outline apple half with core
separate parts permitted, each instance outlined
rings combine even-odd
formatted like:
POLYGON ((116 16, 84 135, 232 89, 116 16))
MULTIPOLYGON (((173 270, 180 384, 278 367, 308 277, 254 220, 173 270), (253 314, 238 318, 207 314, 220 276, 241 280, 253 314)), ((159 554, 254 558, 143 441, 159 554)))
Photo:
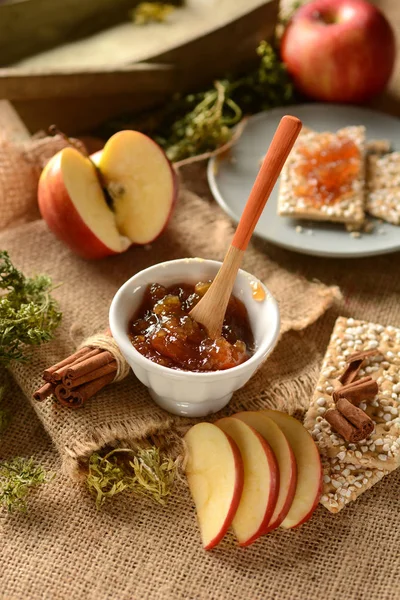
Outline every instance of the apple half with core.
POLYGON ((296 459, 297 469, 297 484, 292 504, 285 518, 282 522, 280 526, 286 529, 296 527, 309 520, 316 508, 320 498, 322 486, 322 469, 320 457, 318 449, 311 436, 302 424, 296 419, 283 412, 271 410, 264 410, 261 412, 276 423, 282 431, 290 444, 296 459))
POLYGON ((93 159, 84 156, 75 148, 65 148, 55 155, 45 167, 39 180, 38 199, 40 212, 54 234, 75 252, 84 258, 95 259, 123 252, 132 244, 146 244, 152 242, 161 234, 169 219, 177 197, 177 177, 163 150, 150 138, 137 131, 121 131, 110 138, 103 150, 97 153, 93 159))
POLYGON ((276 458, 279 471, 279 491, 274 511, 270 520, 264 533, 268 533, 279 526, 288 514, 294 497, 297 481, 297 471, 296 460, 292 449, 286 437, 283 432, 276 423, 262 412, 248 411, 243 411, 232 416, 239 419, 251 426, 265 439, 270 446, 276 458))
POLYGON ((232 527, 240 546, 248 546, 261 536, 267 528, 275 509, 279 488, 279 473, 277 463, 271 447, 258 432, 242 420, 232 417, 225 417, 214 424, 231 437, 237 444, 243 461, 244 471, 244 481, 243 490, 240 502, 232 522, 232 527))
POLYGON ((197 423, 187 432, 184 438, 186 445, 188 457, 185 469, 191 494, 195 504, 204 548, 208 550, 216 546, 221 540, 229 528, 231 524, 239 504, 243 488, 243 465, 240 453, 234 441, 218 427, 209 423, 197 423))

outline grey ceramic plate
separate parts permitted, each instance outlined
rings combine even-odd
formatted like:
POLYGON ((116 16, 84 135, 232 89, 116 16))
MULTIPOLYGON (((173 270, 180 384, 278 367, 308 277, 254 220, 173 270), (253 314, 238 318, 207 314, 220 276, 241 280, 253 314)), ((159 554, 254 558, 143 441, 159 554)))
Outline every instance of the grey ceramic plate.
MULTIPOLYGON (((251 117, 241 137, 231 151, 229 160, 211 159, 208 166, 208 179, 213 195, 221 207, 237 222, 241 215, 244 206, 259 169, 259 162, 266 151, 275 131, 280 118, 285 114, 292 114, 299 117, 305 125, 318 131, 335 130, 350 125, 365 125, 368 139, 390 139, 394 150, 400 151, 400 119, 370 110, 351 106, 320 104, 310 104, 274 109, 251 117)), ((400 227, 375 221, 373 233, 362 234, 360 238, 354 238, 341 225, 303 221, 277 216, 278 181, 255 230, 258 235, 267 240, 288 249, 307 254, 344 258, 376 255, 400 250, 400 227)))

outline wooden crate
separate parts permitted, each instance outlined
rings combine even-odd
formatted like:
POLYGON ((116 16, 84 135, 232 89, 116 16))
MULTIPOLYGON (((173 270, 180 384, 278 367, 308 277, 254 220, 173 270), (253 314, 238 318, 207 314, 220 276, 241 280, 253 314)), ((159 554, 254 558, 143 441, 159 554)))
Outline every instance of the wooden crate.
POLYGON ((0 69, 0 98, 11 100, 31 132, 47 128, 50 123, 54 123, 71 134, 89 131, 106 120, 124 113, 132 113, 161 104, 167 100, 173 92, 195 89, 230 71, 239 70, 257 62, 255 50, 261 39, 271 39, 275 30, 279 0, 235 0, 235 7, 243 5, 243 12, 233 19, 227 10, 227 15, 220 13, 219 20, 211 19, 193 36, 189 30, 177 43, 174 39, 162 49, 142 55, 140 64, 113 65, 91 68, 48 69, 8 68, 0 69))
MULTIPOLYGON (((6 0, 4 4, 0 2, 0 66, 6 66, 25 57, 74 39, 81 38, 125 20, 129 19, 129 12, 141 0, 6 0)), ((177 3, 177 0, 167 0, 172 3, 177 3)))

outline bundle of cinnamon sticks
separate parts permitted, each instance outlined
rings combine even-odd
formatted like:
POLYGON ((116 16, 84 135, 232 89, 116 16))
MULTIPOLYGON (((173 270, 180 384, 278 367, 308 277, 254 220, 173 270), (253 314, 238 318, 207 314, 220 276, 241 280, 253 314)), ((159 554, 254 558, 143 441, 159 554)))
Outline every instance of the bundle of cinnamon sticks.
POLYGON ((105 386, 113 381, 117 373, 117 363, 111 352, 98 348, 84 347, 68 357, 43 371, 43 378, 46 383, 32 395, 36 401, 42 401, 53 393, 60 404, 72 408, 78 408, 105 386))
POLYGON ((332 395, 337 408, 328 410, 325 414, 325 418, 330 424, 333 429, 347 441, 351 443, 359 442, 364 439, 374 431, 374 424, 372 420, 359 406, 362 402, 365 403, 374 399, 378 392, 378 383, 369 375, 358 380, 356 379, 365 359, 370 356, 378 354, 376 350, 362 352, 355 353, 347 358, 348 365, 340 379, 342 387, 334 391, 332 395))

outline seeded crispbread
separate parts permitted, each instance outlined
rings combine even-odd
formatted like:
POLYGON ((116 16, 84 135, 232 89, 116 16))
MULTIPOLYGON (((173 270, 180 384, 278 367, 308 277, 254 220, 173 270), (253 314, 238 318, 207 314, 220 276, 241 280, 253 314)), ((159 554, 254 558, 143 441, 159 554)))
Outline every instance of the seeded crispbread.
POLYGON ((306 131, 301 133, 282 171, 278 202, 278 215, 313 220, 332 221, 355 225, 361 225, 364 220, 365 184, 365 157, 366 153, 365 130, 364 126, 352 126, 340 130, 335 133, 327 132, 319 133, 312 131, 306 131), (360 155, 355 166, 357 172, 352 181, 351 190, 344 193, 332 203, 316 206, 314 201, 310 197, 302 196, 299 191, 309 185, 308 180, 298 172, 302 164, 309 161, 303 154, 304 150, 318 154, 319 148, 322 153, 327 144, 333 144, 345 139, 352 141, 358 147, 360 155))
POLYGON ((323 471, 323 482, 322 493, 320 503, 332 513, 337 513, 348 504, 354 501, 362 494, 392 471, 374 468, 367 468, 347 463, 343 463, 337 458, 328 458, 324 457, 322 461, 323 471))
POLYGON ((318 445, 321 455, 328 458, 337 457, 339 461, 369 468, 377 468, 383 470, 391 470, 400 465, 400 329, 362 321, 357 321, 351 318, 339 317, 336 322, 323 363, 318 384, 305 419, 305 425, 318 445), (327 409, 335 407, 331 393, 342 384, 337 380, 346 368, 346 358, 353 353, 372 349, 376 349, 378 354, 365 360, 365 366, 359 371, 359 377, 369 375, 377 380, 379 391, 375 399, 369 404, 361 403, 360 408, 370 416, 375 424, 375 430, 367 439, 357 443, 349 443, 333 431, 328 423, 323 417, 327 409))
POLYGON ((367 182, 366 209, 368 213, 376 217, 396 225, 400 225, 400 152, 394 152, 382 155, 374 150, 367 160, 367 182))
POLYGON ((391 152, 392 146, 390 140, 384 139, 371 139, 366 141, 366 145, 367 155, 381 155, 391 152))

